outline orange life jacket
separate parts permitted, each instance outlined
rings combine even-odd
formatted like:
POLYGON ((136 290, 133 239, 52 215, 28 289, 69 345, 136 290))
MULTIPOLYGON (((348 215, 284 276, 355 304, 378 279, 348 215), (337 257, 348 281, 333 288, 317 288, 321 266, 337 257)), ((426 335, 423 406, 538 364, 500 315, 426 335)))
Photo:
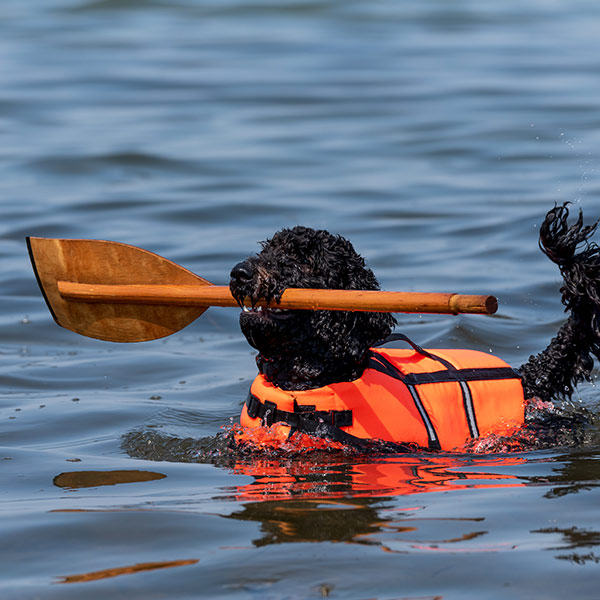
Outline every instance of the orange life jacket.
POLYGON ((252 428, 282 422, 297 430, 344 442, 369 439, 447 450, 463 446, 468 440, 493 433, 506 435, 524 423, 524 395, 519 375, 503 360, 483 352, 462 349, 424 350, 413 344, 414 349, 372 349, 368 367, 359 379, 349 382, 342 382, 304 391, 286 391, 276 387, 260 373, 254 381, 241 416, 241 426, 252 428))

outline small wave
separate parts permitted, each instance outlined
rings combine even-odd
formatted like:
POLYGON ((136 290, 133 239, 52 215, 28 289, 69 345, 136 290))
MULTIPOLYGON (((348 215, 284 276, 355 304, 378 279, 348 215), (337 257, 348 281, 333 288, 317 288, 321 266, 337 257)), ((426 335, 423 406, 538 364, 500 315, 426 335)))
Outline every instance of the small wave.
POLYGON ((153 7, 164 7, 164 4, 153 0, 91 0, 72 7, 68 9, 68 12, 72 13, 92 11, 111 11, 116 10, 120 11, 137 9, 135 10, 146 10, 153 7))
POLYGON ((171 171, 188 171, 193 172, 194 166, 190 160, 177 160, 154 154, 135 152, 117 152, 108 154, 84 156, 72 156, 68 155, 39 158, 29 164, 34 170, 49 174, 62 175, 90 175, 95 174, 107 168, 138 169, 150 169, 154 172, 161 169, 171 171))

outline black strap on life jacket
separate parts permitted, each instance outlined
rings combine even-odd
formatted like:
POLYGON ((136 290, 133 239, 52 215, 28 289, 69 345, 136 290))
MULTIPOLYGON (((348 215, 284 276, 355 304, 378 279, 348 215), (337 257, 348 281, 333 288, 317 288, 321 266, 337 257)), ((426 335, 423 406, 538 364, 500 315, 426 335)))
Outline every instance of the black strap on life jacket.
POLYGON ((479 437, 479 430, 473 404, 472 392, 467 382, 472 381, 509 379, 520 379, 519 375, 510 367, 472 368, 458 369, 448 361, 422 348, 403 334, 392 334, 377 346, 394 341, 403 341, 412 346, 415 351, 424 356, 442 364, 447 369, 428 373, 416 373, 404 374, 390 361, 385 356, 372 351, 368 366, 379 372, 401 381, 406 385, 411 395, 428 434, 429 449, 441 449, 438 436, 420 396, 416 386, 429 383, 459 382, 463 399, 463 406, 471 437, 475 439, 479 437))
POLYGON ((250 418, 260 418, 263 426, 270 426, 276 422, 283 422, 291 426, 290 437, 296 430, 319 437, 323 437, 361 449, 365 449, 368 441, 352 435, 339 428, 352 425, 352 410, 343 410, 317 411, 315 405, 299 405, 294 399, 294 412, 280 410, 275 403, 268 401, 263 402, 249 391, 246 401, 247 412, 250 418))
POLYGON ((262 402, 250 392, 246 401, 247 411, 250 418, 260 417, 264 426, 270 426, 274 423, 280 421, 284 421, 292 427, 300 428, 303 422, 308 420, 318 422, 322 422, 337 427, 344 427, 352 425, 352 410, 343 410, 317 411, 315 405, 299 405, 294 400, 294 412, 285 411, 278 408, 275 403, 268 401, 262 402))

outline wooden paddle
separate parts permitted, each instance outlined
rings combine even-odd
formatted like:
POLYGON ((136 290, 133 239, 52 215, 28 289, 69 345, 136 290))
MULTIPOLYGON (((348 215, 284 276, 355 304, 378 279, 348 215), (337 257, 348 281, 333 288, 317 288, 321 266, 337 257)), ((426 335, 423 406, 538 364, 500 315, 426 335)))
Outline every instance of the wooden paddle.
MULTIPOLYGON (((226 286, 216 286, 186 269, 154 253, 123 243, 97 240, 27 237, 27 243, 35 274, 52 316, 59 325, 83 335, 99 339, 118 342, 136 342, 157 339, 179 331, 197 318, 210 306, 239 306, 226 286)), ((291 288, 284 291, 280 303, 274 307, 285 309, 335 310, 456 314, 461 313, 493 314, 497 309, 497 300, 492 296, 347 290, 302 289, 291 288)))

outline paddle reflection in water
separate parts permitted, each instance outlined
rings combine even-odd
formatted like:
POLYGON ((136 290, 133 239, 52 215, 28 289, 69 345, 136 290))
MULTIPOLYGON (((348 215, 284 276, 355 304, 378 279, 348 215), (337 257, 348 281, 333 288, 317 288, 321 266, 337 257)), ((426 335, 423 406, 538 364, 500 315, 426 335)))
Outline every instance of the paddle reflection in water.
POLYGON ((60 474, 53 479, 54 486, 72 489, 92 487, 151 481, 165 478, 166 475, 154 472, 137 470, 114 470, 110 471, 85 471, 65 472, 60 474))
MULTIPOLYGON (((64 472, 56 476, 53 480, 55 486, 69 490, 153 481, 167 478, 165 474, 150 471, 138 470, 111 470, 107 471, 84 471, 64 472)), ((62 584, 92 582, 121 576, 191 565, 198 563, 198 559, 181 559, 175 560, 146 562, 114 567, 82 573, 59 576, 57 582, 62 584)), ((59 509, 50 512, 93 512, 86 509, 59 509)))
POLYGON ((198 559, 181 560, 158 562, 144 563, 140 563, 128 566, 111 568, 93 572, 62 576, 57 583, 80 583, 100 580, 124 575, 170 568, 191 565, 198 563, 198 559))

